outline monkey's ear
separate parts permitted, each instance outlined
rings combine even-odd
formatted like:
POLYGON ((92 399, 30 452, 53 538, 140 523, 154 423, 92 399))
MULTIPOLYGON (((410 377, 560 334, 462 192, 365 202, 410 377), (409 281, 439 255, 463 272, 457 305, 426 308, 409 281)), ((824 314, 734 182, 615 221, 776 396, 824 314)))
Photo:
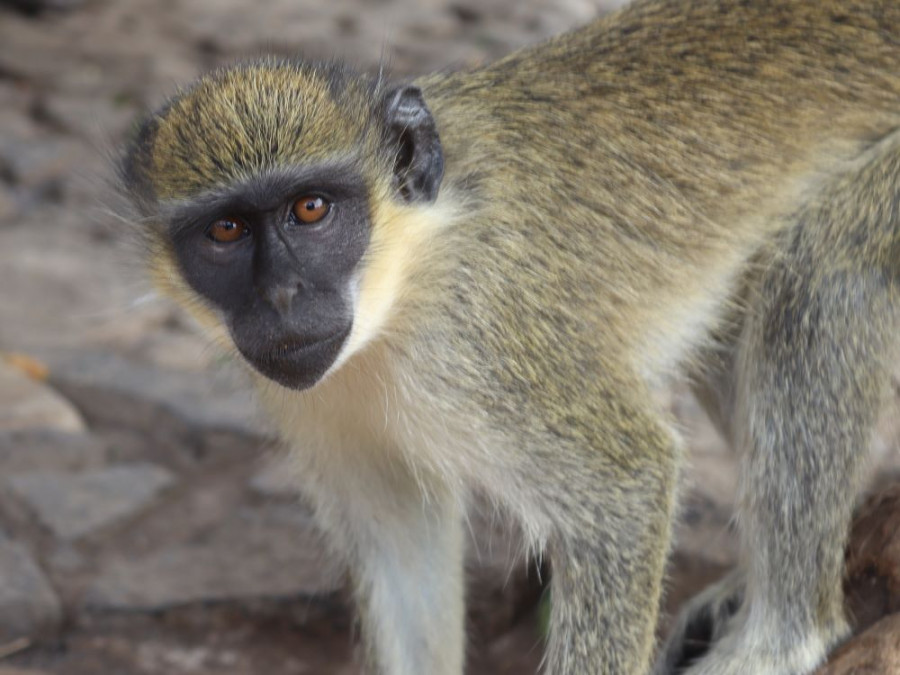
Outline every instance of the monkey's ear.
POLYGON ((408 202, 425 201, 430 202, 436 199, 444 171, 443 153, 435 122, 419 88, 410 84, 388 92, 385 97, 384 111, 388 140, 395 153, 394 180, 400 193, 408 202))

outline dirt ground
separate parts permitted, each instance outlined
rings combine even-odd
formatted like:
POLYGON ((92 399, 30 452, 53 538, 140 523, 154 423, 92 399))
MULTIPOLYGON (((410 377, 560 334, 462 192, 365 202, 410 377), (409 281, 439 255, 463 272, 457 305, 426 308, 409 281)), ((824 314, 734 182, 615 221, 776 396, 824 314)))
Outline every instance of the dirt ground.
MULTIPOLYGON (((279 479, 279 450, 253 412, 244 382, 199 336, 181 311, 150 293, 120 221, 110 167, 120 143, 139 115, 209 68, 266 53, 344 59, 367 71, 385 63, 397 77, 485 61, 588 20, 617 3, 598 0, 328 0, 270 0, 254 3, 247 0, 58 0, 59 9, 26 13, 0 2, 0 289, 0 501, 0 675, 301 675, 351 675, 359 672, 342 572, 324 557, 307 509, 279 479)), ((542 588, 535 566, 508 571, 516 534, 488 521, 476 527, 470 559, 471 675, 534 673, 541 657, 536 615, 542 588)), ((694 465, 669 586, 667 611, 733 565, 736 546, 730 521, 735 482, 733 459, 692 398, 677 388, 670 403, 684 427, 694 465)), ((899 474, 900 418, 896 404, 884 414, 871 473, 883 482, 899 474)))

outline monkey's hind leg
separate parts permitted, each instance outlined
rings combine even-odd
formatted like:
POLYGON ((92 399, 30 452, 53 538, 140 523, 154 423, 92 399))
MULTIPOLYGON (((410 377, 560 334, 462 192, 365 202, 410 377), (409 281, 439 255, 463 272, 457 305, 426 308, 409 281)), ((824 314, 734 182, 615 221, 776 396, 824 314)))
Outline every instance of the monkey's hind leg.
MULTIPOLYGON (((854 170, 835 179, 815 204, 801 214, 795 227, 785 233, 755 291, 738 348, 732 432, 742 460, 739 521, 745 558, 743 569, 730 579, 737 613, 719 612, 717 618, 725 626, 711 627, 712 649, 683 671, 691 675, 803 675, 812 671, 849 631, 844 615, 841 581, 848 525, 874 423, 886 392, 900 324, 900 213, 900 135, 878 144, 854 170)), ((694 623, 721 604, 723 585, 693 617, 694 623)), ((674 653, 671 644, 662 658, 674 653)))

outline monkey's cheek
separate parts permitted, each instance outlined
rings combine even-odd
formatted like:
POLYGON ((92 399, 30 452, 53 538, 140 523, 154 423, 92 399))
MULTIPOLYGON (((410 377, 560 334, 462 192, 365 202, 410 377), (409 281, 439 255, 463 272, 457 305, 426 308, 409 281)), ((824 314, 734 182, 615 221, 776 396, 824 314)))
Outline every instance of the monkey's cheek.
POLYGON ((258 352, 243 349, 240 344, 237 344, 239 351, 253 368, 265 377, 287 388, 298 390, 309 389, 320 381, 338 357, 343 345, 350 333, 350 326, 333 335, 312 343, 301 343, 294 346, 281 346, 276 349, 258 352))

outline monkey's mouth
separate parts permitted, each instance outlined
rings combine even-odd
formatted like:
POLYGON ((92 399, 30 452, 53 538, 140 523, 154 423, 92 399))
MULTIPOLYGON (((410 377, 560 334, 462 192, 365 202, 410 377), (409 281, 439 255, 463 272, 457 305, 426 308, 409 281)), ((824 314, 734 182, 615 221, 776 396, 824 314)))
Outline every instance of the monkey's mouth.
POLYGON ((350 332, 352 325, 348 325, 332 333, 319 336, 290 336, 278 340, 276 344, 267 344, 263 349, 244 350, 237 340, 236 343, 243 356, 260 374, 288 388, 299 390, 310 388, 318 382, 334 362, 350 332))

